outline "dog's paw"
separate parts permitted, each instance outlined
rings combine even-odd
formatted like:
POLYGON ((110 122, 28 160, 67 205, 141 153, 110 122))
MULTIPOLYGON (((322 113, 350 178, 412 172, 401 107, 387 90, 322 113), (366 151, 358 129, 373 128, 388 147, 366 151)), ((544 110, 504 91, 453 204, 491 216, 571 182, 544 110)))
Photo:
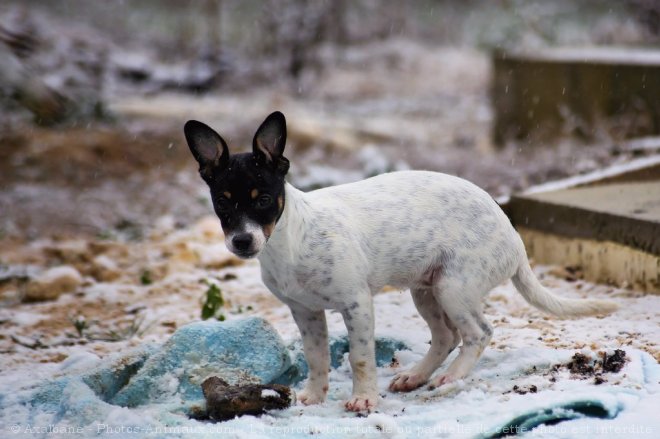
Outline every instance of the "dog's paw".
POLYGON ((305 389, 297 394, 297 400, 304 405, 313 405, 323 403, 325 400, 325 392, 321 391, 314 391, 307 389, 305 389))
POLYGON ((444 374, 438 376, 432 380, 431 381, 428 387, 431 390, 450 383, 455 381, 457 379, 452 375, 448 374, 444 374))
POLYGON ((414 373, 410 371, 406 371, 398 374, 391 381, 389 386, 389 390, 393 392, 406 392, 411 391, 421 386, 428 381, 428 377, 420 374, 414 373))
POLYGON ((370 412, 376 407, 378 400, 378 394, 374 395, 359 395, 351 397, 352 398, 345 402, 344 406, 346 410, 354 412, 370 412))

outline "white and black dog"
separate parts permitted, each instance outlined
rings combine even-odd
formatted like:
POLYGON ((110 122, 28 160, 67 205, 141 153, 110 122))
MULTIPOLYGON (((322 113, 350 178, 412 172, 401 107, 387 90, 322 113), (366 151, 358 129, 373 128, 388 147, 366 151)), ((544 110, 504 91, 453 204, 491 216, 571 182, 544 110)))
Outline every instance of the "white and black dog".
POLYGON ((409 391, 426 383, 455 347, 462 341, 458 356, 444 372, 429 382, 433 388, 464 377, 470 372, 491 338, 492 328, 482 313, 482 298, 494 287, 510 278, 526 300, 537 308, 561 317, 603 314, 616 310, 616 305, 608 301, 564 299, 553 295, 541 285, 531 270, 522 241, 501 209, 487 193, 468 181, 441 173, 414 171, 387 173, 363 181, 303 193, 284 181, 290 164, 283 155, 286 139, 286 122, 282 113, 274 112, 266 118, 254 135, 252 153, 230 154, 226 143, 213 129, 197 121, 187 121, 184 130, 188 144, 199 165, 200 174, 210 188, 214 208, 221 221, 228 249, 243 258, 259 257, 263 281, 273 294, 289 306, 302 337, 305 356, 310 368, 309 378, 298 399, 305 404, 323 403, 328 389, 329 356, 325 310, 334 309, 342 314, 350 340, 349 358, 353 374, 353 395, 344 407, 352 411, 372 410, 378 401, 374 339, 374 313, 372 296, 386 285, 410 289, 417 309, 430 327, 432 339, 429 351, 420 363, 395 377, 388 388, 393 391, 409 391))

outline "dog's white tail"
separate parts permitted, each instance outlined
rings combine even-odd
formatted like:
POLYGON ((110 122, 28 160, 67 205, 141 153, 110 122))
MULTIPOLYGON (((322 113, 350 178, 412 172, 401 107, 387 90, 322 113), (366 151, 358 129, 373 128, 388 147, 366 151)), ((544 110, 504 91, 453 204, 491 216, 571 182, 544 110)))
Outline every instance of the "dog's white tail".
POLYGON ((618 305, 611 301, 592 299, 569 299, 556 296, 543 287, 533 272, 529 264, 525 259, 518 269, 512 280, 515 286, 527 302, 539 309, 562 318, 595 315, 601 315, 608 314, 618 309, 618 305))

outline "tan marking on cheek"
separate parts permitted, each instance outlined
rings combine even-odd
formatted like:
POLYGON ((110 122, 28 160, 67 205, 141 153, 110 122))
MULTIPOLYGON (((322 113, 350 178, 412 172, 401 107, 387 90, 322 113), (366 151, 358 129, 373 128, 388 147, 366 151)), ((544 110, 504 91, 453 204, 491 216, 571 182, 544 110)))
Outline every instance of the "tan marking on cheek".
POLYGON ((227 191, 226 191, 224 193, 223 191, 223 195, 228 199, 231 199, 231 193, 227 191))
POLYGON ((277 199, 279 211, 281 212, 283 208, 283 204, 284 202, 283 197, 281 194, 277 199))
POLYGON ((275 226, 275 225, 274 221, 273 223, 267 224, 263 227, 263 231, 266 238, 269 238, 271 235, 275 226))
POLYGON ((256 189, 252 189, 250 193, 251 198, 254 199, 259 195, 259 191, 256 189))

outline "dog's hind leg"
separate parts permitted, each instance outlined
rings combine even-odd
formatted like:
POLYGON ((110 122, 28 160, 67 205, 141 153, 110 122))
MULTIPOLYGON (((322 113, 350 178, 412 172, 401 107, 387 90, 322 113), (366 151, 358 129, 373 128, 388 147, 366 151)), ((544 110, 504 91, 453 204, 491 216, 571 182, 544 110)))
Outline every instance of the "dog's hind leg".
POLYGON ((453 381, 464 378, 472 369, 489 342, 492 334, 491 326, 482 314, 481 295, 475 295, 465 294, 463 289, 449 288, 443 286, 442 291, 437 294, 441 306, 449 320, 455 325, 462 340, 459 354, 445 372, 431 380, 430 387, 434 388, 453 381))
POLYGON ((423 359, 413 367, 396 375, 389 385, 390 391, 410 391, 421 386, 426 383, 435 370, 440 366, 459 342, 460 338, 456 329, 444 313, 434 295, 431 287, 412 289, 411 291, 414 303, 420 314, 427 323, 431 332, 431 346, 423 359))

